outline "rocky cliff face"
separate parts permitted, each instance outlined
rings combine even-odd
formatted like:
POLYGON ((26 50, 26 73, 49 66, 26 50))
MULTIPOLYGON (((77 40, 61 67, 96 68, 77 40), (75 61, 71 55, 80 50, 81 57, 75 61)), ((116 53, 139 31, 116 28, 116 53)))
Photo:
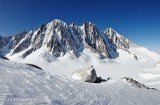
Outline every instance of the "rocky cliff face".
POLYGON ((121 49, 126 50, 132 47, 138 47, 138 45, 137 45, 133 42, 128 40, 128 39, 121 35, 120 35, 115 31, 111 28, 109 28, 104 31, 104 32, 109 38, 110 39, 111 39, 116 46, 121 49))
POLYGON ((51 22, 47 24, 43 24, 40 28, 33 30, 29 32, 24 32, 12 37, 9 39, 4 37, 0 37, 0 48, 2 48, 8 44, 8 49, 10 50, 10 54, 13 55, 22 52, 21 55, 24 59, 26 57, 35 51, 39 49, 44 49, 44 53, 43 51, 42 54, 43 58, 44 56, 48 55, 52 57, 59 57, 65 55, 68 51, 77 57, 80 57, 85 48, 99 55, 100 58, 115 58, 118 54, 116 49, 117 49, 116 45, 103 33, 99 31, 97 27, 93 24, 89 22, 85 22, 82 26, 76 26, 73 22, 71 25, 67 25, 65 22, 56 19, 51 22))
POLYGON ((105 33, 100 32, 97 28, 97 27, 92 24, 93 23, 87 22, 85 23, 84 23, 82 27, 83 33, 83 39, 85 43, 85 47, 89 48, 95 53, 97 53, 101 55, 102 58, 102 55, 100 54, 104 54, 105 57, 108 57, 113 58, 116 52, 116 47, 112 42, 112 41, 108 39, 108 37, 103 34, 105 33))
POLYGON ((11 37, 7 37, 3 36, 0 35, 0 50, 2 48, 8 44, 10 39, 11 39, 11 37))

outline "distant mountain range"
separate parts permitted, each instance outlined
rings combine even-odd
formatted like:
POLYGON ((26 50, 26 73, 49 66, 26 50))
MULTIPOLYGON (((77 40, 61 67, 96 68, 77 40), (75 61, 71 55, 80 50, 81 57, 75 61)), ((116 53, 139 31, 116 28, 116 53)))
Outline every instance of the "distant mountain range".
POLYGON ((82 52, 86 49, 96 54, 102 59, 108 58, 113 59, 119 56, 117 49, 121 49, 129 52, 128 48, 139 47, 134 42, 130 41, 126 38, 123 36, 119 34, 111 28, 107 28, 104 32, 102 32, 93 24, 89 22, 85 22, 82 26, 78 26, 73 23, 69 25, 62 21, 57 19, 54 20, 46 24, 42 24, 41 27, 30 31, 31 32, 23 32, 11 37, 4 36, 0 36, 0 51, 1 55, 5 55, 9 54, 9 56, 15 55, 17 54, 23 58, 25 58, 36 51, 41 49, 41 57, 46 60, 49 61, 58 57, 63 56, 68 52, 75 56, 76 58, 80 57, 82 52))

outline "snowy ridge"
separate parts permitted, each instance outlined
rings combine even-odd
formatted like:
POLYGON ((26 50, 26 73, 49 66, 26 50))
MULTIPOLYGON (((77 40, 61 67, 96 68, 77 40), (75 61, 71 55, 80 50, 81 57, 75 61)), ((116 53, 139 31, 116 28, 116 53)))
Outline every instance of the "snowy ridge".
POLYGON ((17 105, 44 105, 42 104, 49 105, 54 105, 58 104, 65 105, 75 105, 79 104, 88 105, 139 105, 159 105, 160 101, 159 99, 160 97, 160 91, 158 90, 153 90, 142 88, 137 88, 132 86, 128 83, 124 81, 120 80, 116 82, 110 82, 110 81, 103 83, 99 84, 87 83, 79 81, 72 80, 71 78, 67 78, 67 77, 48 73, 42 70, 34 68, 34 67, 28 65, 22 64, 17 63, 4 60, 0 60, 0 99, 1 97, 0 103, 4 105, 10 105, 8 104, 17 105))

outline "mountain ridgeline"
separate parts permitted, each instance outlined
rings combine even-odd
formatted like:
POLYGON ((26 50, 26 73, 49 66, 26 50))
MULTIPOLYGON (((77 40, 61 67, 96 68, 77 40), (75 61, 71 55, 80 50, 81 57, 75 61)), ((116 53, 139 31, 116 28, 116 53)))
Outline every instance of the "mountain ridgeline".
POLYGON ((134 43, 130 41, 123 36, 119 35, 117 32, 110 28, 105 30, 106 31, 102 32, 93 24, 89 22, 85 22, 82 26, 77 26, 73 23, 69 25, 62 21, 57 19, 54 20, 46 24, 42 24, 40 28, 32 30, 33 31, 27 32, 23 32, 11 37, 6 37, 0 36, 0 53, 5 56, 7 54, 13 55, 15 54, 19 54, 24 58, 36 51, 40 49, 43 51, 42 54, 43 58, 47 56, 45 55, 56 58, 62 56, 63 56, 67 53, 71 53, 72 54, 76 57, 80 57, 82 52, 86 49, 98 55, 101 59, 108 58, 114 59, 114 58, 118 57, 117 47, 118 48, 125 50, 129 49, 130 47, 134 47, 138 46, 134 43))

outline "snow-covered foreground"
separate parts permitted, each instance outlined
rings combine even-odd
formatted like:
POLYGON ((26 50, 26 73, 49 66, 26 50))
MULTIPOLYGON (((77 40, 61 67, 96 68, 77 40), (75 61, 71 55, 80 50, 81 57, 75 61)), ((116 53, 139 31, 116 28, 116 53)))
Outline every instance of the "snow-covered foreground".
POLYGON ((158 70, 160 70, 160 67, 156 67, 155 69, 154 65, 159 61, 160 61, 160 57, 158 54, 148 50, 148 49, 141 47, 137 48, 133 48, 128 50, 132 53, 118 49, 119 55, 119 57, 115 59, 99 59, 99 57, 91 52, 86 50, 82 53, 80 58, 76 58, 69 53, 63 56, 56 59, 52 62, 47 62, 42 59, 39 57, 44 50, 41 51, 41 49, 36 51, 32 54, 27 57, 28 58, 22 59, 18 54, 14 56, 8 56, 9 60, 16 61, 22 63, 29 63, 37 65, 49 72, 58 74, 62 74, 67 76, 70 77, 72 73, 76 70, 93 65, 93 66, 96 70, 97 74, 97 76, 100 76, 106 79, 106 78, 110 77, 114 80, 117 80, 122 77, 130 77, 148 86, 156 88, 160 88, 160 74, 158 70), (134 57, 134 55, 136 55, 138 59, 137 61, 134 57))
POLYGON ((73 80, 64 76, 52 74, 50 74, 44 71, 25 64, 21 64, 0 59, 0 101, 1 105, 44 105, 42 104, 49 105, 159 105, 160 103, 160 92, 159 90, 155 90, 142 88, 138 88, 133 86, 124 80, 119 79, 119 80, 115 82, 111 80, 100 84, 89 83, 78 81, 73 80))

